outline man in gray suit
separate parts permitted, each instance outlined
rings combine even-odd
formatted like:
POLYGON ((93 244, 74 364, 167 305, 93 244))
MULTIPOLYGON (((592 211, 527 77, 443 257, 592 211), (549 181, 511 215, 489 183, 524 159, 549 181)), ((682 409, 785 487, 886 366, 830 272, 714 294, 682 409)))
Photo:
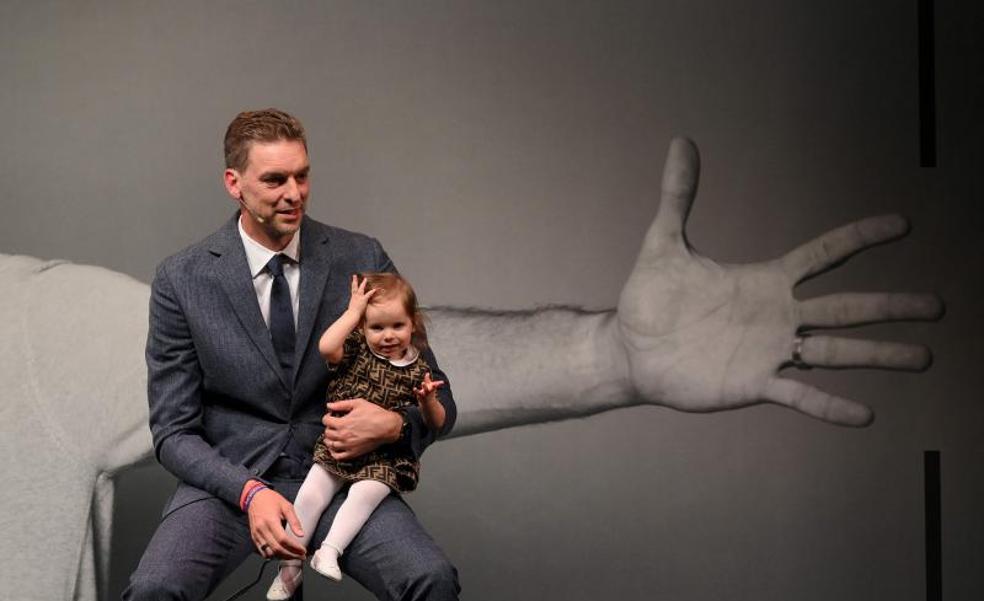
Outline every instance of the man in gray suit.
MULTIPOLYGON (((397 414, 359 398, 330 404, 334 417, 323 417, 328 371, 316 348, 319 335, 346 307, 352 273, 395 269, 377 240, 305 218, 309 165, 303 127, 294 117, 275 109, 239 114, 227 128, 225 186, 242 210, 213 235, 160 263, 152 286, 147 354, 150 420, 155 452, 160 463, 181 481, 165 508, 164 516, 124 594, 125 599, 202 599, 254 550, 266 557, 303 558, 306 551, 284 531, 283 521, 301 531, 291 503, 307 471, 315 439, 323 434, 335 459, 349 459, 386 444, 407 446, 415 456, 454 425, 456 408, 448 386, 439 395, 448 417, 442 432, 428 431, 416 408, 397 414)), ((459 591, 455 569, 399 497, 391 495, 380 505, 341 559, 342 569, 382 599, 454 599, 459 591)), ((323 517, 314 540, 322 540, 343 497, 341 493, 323 517)), ((428 352, 435 379, 448 380, 428 352)))

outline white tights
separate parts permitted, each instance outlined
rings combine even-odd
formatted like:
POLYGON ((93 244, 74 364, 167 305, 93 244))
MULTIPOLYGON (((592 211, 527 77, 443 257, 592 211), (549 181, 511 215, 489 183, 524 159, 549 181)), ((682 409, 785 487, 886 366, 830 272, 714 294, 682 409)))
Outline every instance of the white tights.
MULTIPOLYGON (((380 482, 372 480, 361 480, 352 484, 347 497, 339 509, 322 546, 331 548, 340 556, 364 525, 372 513, 389 493, 390 487, 380 482)), ((305 535, 298 538, 287 526, 287 531, 306 547, 314 533, 321 516, 333 498, 345 484, 344 480, 328 472, 316 462, 310 470, 301 486, 294 502, 294 508, 305 535)), ((282 565, 280 570, 300 570, 297 566, 282 565)))

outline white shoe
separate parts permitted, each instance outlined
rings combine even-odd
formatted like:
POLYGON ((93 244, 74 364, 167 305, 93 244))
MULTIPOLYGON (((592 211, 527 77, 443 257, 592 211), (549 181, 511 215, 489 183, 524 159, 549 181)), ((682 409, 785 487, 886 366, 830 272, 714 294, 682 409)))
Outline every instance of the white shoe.
POLYGON ((314 553, 311 562, 311 567, 316 571, 327 578, 337 582, 342 580, 342 573, 337 562, 338 553, 334 548, 323 546, 314 553))
POLYGON ((299 569, 293 577, 288 577, 286 580, 281 578, 281 572, 279 568, 277 575, 266 594, 267 601, 286 601, 290 599, 302 581, 302 564, 301 560, 285 560, 280 562, 280 566, 293 566, 299 569))

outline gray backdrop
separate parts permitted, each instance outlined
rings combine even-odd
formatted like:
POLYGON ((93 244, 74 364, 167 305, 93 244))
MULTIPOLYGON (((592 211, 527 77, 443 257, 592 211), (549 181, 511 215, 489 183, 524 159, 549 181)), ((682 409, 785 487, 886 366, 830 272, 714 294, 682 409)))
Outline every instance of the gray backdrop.
MULTIPOLYGON (((943 555, 946 600, 984 597, 981 369, 981 165, 980 12, 969 3, 938 3, 939 169, 918 168, 916 2, 715 2, 247 2, 207 3, 5 1, 0 6, 0 165, 0 250, 102 265, 148 281, 158 260, 212 232, 235 208, 221 187, 221 135, 239 109, 279 106, 300 116, 308 129, 313 170, 312 217, 378 236, 427 303, 508 309, 555 303, 612 308, 654 209, 663 153, 672 134, 689 134, 703 150, 703 175, 689 237, 703 253, 726 262, 767 259, 826 229, 867 214, 898 211, 913 219, 914 232, 905 242, 875 250, 797 291, 800 298, 841 289, 937 291, 946 298, 949 313, 943 323, 868 328, 872 337, 931 343, 936 363, 927 375, 812 370, 802 378, 876 407, 877 421, 865 430, 839 429, 773 406, 702 416, 643 406, 584 420, 498 432, 438 444, 425 455, 423 484, 410 502, 458 566, 469 599, 923 599, 922 450, 941 449, 943 464, 943 555)), ((155 464, 122 475, 117 502, 111 589, 118 595, 155 525, 174 479, 155 464)), ((309 598, 367 599, 351 582, 332 588, 319 581, 308 588, 309 598)), ((253 577, 258 561, 237 572, 235 584, 253 577)))

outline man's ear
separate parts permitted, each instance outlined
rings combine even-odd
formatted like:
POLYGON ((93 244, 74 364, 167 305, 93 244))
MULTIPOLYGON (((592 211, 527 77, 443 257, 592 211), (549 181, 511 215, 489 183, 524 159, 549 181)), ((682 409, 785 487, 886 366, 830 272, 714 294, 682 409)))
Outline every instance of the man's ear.
POLYGON ((226 168, 223 175, 223 182, 228 193, 232 198, 238 201, 242 199, 241 182, 241 176, 237 170, 230 168, 226 168))

